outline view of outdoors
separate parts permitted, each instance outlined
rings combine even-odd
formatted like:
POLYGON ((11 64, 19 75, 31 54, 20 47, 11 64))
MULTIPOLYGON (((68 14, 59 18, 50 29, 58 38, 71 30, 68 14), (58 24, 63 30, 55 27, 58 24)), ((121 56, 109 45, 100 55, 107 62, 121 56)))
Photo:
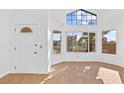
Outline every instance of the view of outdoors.
POLYGON ((57 54, 61 53, 61 32, 58 31, 54 31, 53 34, 53 54, 57 54))
POLYGON ((66 19, 66 23, 69 25, 96 25, 97 23, 97 18, 96 14, 94 14, 90 12, 80 9, 80 10, 67 14, 66 19))
POLYGON ((89 47, 89 51, 91 52, 95 52, 95 33, 89 33, 89 44, 90 42, 89 47))
POLYGON ((72 52, 73 50, 73 40, 74 36, 72 32, 67 32, 67 51, 68 51, 72 52))
POLYGON ((116 54, 116 31, 115 30, 112 30, 108 31, 103 31, 102 34, 102 53, 112 54, 116 54))
POLYGON ((74 52, 95 52, 95 33, 81 32, 67 32, 67 51, 74 52))

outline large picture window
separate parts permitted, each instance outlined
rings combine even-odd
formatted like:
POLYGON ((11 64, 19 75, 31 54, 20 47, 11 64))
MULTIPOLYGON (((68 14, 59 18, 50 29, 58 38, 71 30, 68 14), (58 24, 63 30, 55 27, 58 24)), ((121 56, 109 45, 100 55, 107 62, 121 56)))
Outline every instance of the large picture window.
POLYGON ((67 51, 70 52, 95 52, 95 33, 85 32, 67 32, 67 51))
POLYGON ((61 32, 59 31, 54 31, 53 34, 53 54, 60 54, 61 52, 61 32))
POLYGON ((95 14, 82 9, 75 11, 66 15, 66 21, 67 25, 97 25, 97 15, 95 14))
POLYGON ((107 31, 103 31, 102 34, 102 53, 112 54, 116 54, 116 31, 114 30, 111 30, 107 31))
POLYGON ((89 51, 91 52, 95 52, 95 33, 89 33, 89 51))

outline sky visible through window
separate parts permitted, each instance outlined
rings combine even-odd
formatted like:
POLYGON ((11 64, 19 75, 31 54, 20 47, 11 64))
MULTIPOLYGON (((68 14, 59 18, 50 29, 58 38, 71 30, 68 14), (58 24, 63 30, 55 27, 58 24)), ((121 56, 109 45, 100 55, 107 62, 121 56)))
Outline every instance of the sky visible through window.
POLYGON ((53 36, 53 40, 58 41, 61 39, 61 34, 56 34, 58 33, 55 34, 54 32, 53 36))
POLYGON ((116 41, 116 31, 111 31, 107 33, 104 37, 106 37, 108 42, 112 41, 116 41))
POLYGON ((75 31, 74 36, 76 36, 77 42, 82 36, 82 32, 76 32, 75 31))
POLYGON ((96 25, 97 23, 97 18, 96 14, 91 13, 87 11, 82 10, 78 10, 78 11, 73 12, 69 14, 67 14, 66 19, 67 26, 68 25, 96 25))

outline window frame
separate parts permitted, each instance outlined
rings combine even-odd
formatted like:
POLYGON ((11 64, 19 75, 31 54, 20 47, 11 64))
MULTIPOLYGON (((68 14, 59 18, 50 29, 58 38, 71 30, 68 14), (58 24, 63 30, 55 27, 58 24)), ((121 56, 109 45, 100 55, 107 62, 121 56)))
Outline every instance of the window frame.
MULTIPOLYGON (((66 31, 66 52, 69 53, 96 53, 98 51, 96 49, 97 45, 96 36, 96 32, 95 31, 66 31), (86 32, 88 33, 88 52, 78 52, 80 51, 75 52, 74 50, 72 51, 68 51, 67 48, 68 47, 67 44, 67 34, 68 32, 71 33, 73 33, 73 36, 75 32, 81 32, 83 36, 83 33, 86 32), (90 47, 89 42, 90 42, 89 37, 89 33, 93 33, 95 34, 95 51, 94 52, 90 51, 90 47)), ((74 42, 73 40, 73 44, 74 46, 74 42)))
POLYGON ((69 26, 75 26, 76 25, 76 26, 80 26, 80 25, 96 26, 97 25, 97 15, 93 13, 90 12, 83 9, 80 9, 70 13, 66 14, 66 25, 69 25, 69 26), (77 13, 78 11, 85 12, 86 13, 86 15, 82 15, 81 13, 80 15, 77 15, 77 13), (72 19, 72 16, 75 16, 76 17, 75 20, 72 19), (83 20, 83 18, 82 17, 86 16, 86 20, 83 20), (94 19, 92 19, 92 16, 95 16, 96 18, 95 20, 94 19), (88 18, 87 18, 89 16, 88 14, 90 14, 90 16, 91 18, 88 20, 88 18), (77 18, 79 16, 82 18, 79 20, 77 18), (69 19, 67 17, 70 16, 71 18, 69 19), (75 15, 72 15, 73 13, 75 13, 75 15), (91 24, 89 24, 91 22, 91 24), (95 24, 94 24, 95 21, 95 24), (88 21, 90 21, 88 22, 88 21), (83 23, 83 22, 85 22, 83 23))
POLYGON ((118 42, 117 44, 118 40, 118 32, 117 34, 118 30, 116 29, 112 29, 108 30, 101 31, 101 35, 103 34, 104 31, 116 31, 116 52, 115 50, 116 53, 115 54, 109 53, 104 53, 103 50, 103 41, 102 38, 104 37, 101 36, 101 53, 104 55, 108 55, 115 56, 117 55, 117 51, 118 47, 117 49, 118 45, 118 42))
POLYGON ((62 53, 62 32, 59 30, 53 30, 52 34, 52 54, 54 55, 58 55, 62 53), (61 46, 60 47, 61 51, 60 49, 60 53, 54 53, 53 50, 54 52, 54 47, 53 40, 54 42, 53 38, 54 32, 60 32, 60 39, 61 43, 60 41, 61 46))

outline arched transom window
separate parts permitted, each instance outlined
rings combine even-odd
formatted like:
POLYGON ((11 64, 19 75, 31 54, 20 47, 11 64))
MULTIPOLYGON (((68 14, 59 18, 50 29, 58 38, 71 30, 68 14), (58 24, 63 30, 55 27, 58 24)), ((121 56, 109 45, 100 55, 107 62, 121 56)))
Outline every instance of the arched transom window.
POLYGON ((29 32, 27 33, 32 32, 32 29, 28 27, 25 27, 21 29, 21 32, 23 33, 27 32, 25 33, 29 32))

